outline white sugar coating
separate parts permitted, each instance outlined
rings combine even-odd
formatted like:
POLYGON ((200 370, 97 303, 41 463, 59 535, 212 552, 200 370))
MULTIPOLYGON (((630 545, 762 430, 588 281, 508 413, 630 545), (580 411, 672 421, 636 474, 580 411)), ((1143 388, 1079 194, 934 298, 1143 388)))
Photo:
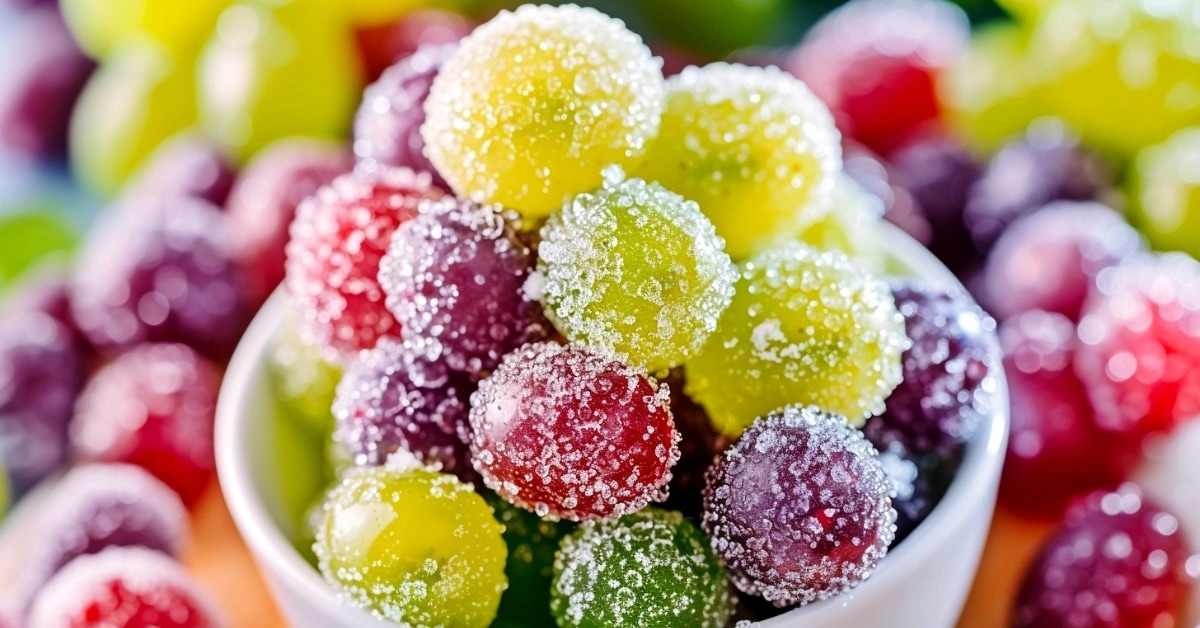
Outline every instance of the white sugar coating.
POLYGON ((888 495, 892 489, 872 445, 842 417, 812 407, 788 406, 756 421, 710 470, 707 478, 702 525, 740 590, 763 598, 779 607, 836 597, 867 579, 886 553, 895 533, 895 513, 888 495))
POLYGON ((723 628, 733 614, 735 602, 726 574, 701 531, 678 512, 648 508, 615 521, 583 524, 576 532, 564 538, 555 556, 551 608, 560 627, 601 628, 609 626, 685 626, 699 628, 723 628))
POLYGON ((821 252, 794 240, 769 249, 744 264, 732 303, 700 353, 686 364, 688 394, 708 411, 715 427, 730 436, 736 436, 757 417, 788 404, 814 405, 847 417, 855 425, 884 410, 886 398, 902 379, 901 355, 910 344, 902 317, 886 283, 836 251, 821 252))
POLYGON ((833 250, 842 252, 861 266, 875 272, 883 272, 885 265, 885 251, 880 230, 884 208, 882 200, 866 190, 845 173, 839 173, 829 202, 829 210, 819 219, 802 230, 798 237, 803 242, 820 250, 833 250))
POLYGON ((676 365, 697 352, 714 329, 732 297, 737 272, 710 222, 696 204, 658 185, 638 179, 621 180, 619 170, 606 170, 606 181, 599 192, 580 194, 560 212, 553 213, 541 231, 538 266, 543 281, 540 287, 548 315, 558 329, 571 341, 610 352, 628 362, 656 372, 676 365))
POLYGON ((778 239, 793 236, 827 212, 836 174, 841 168, 840 136, 829 110, 803 83, 775 67, 749 67, 737 64, 713 63, 702 68, 690 67, 667 82, 667 98, 660 135, 636 176, 655 181, 699 204, 726 242, 726 249, 735 260, 744 259, 778 239))
MULTIPOLYGON (((184 625, 195 628, 222 628, 229 625, 211 598, 174 559, 159 552, 138 547, 111 547, 97 554, 79 557, 61 570, 39 593, 28 615, 28 626, 40 628, 64 628, 81 625, 74 622, 84 617, 84 611, 98 600, 112 600, 110 584, 118 580, 126 590, 152 602, 172 619, 171 626, 184 625), (181 599, 186 602, 186 608, 178 604, 181 599)), ((114 611, 112 618, 123 623, 130 601, 125 599, 125 606, 115 610, 111 603, 99 606, 114 611)), ((111 625, 104 622, 89 625, 111 625)))
POLYGON ((485 484, 513 504, 553 519, 594 520, 611 518, 638 511, 652 501, 666 500, 671 468, 680 455, 668 388, 648 376, 644 369, 633 367, 581 347, 546 342, 529 344, 508 355, 470 399, 471 457, 485 484))
POLYGON ((458 195, 482 202, 496 202, 530 216, 543 216, 561 207, 569 196, 599 187, 602 169, 612 163, 630 169, 640 162, 658 131, 664 90, 660 61, 622 22, 587 7, 525 5, 514 11, 503 11, 468 35, 434 81, 425 106, 427 119, 421 130, 426 155, 458 195))

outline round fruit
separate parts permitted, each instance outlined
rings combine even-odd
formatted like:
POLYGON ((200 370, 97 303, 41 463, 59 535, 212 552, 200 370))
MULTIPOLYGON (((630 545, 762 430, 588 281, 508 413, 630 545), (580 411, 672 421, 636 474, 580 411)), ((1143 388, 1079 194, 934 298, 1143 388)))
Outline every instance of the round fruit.
POLYGON ((1180 250, 1200 259, 1200 238, 1195 237, 1200 231, 1200 126, 1179 131, 1163 143, 1142 151, 1138 156, 1134 168, 1134 193, 1131 197, 1134 212, 1131 219, 1147 237, 1152 247, 1164 250, 1180 250))
POLYGON ((222 207, 228 198, 235 175, 233 168, 215 144, 197 134, 185 133, 166 140, 148 156, 126 185, 117 202, 123 211, 130 211, 129 204, 150 211, 159 211, 180 196, 197 198, 222 207))
POLYGON ((471 20, 457 13, 437 8, 416 9, 395 21, 368 26, 356 26, 355 37, 368 79, 374 82, 392 65, 414 54, 422 47, 455 44, 473 30, 475 25, 471 20))
POLYGON ((153 0, 61 0, 59 4, 66 20, 78 42, 92 57, 106 61, 130 40, 149 38, 177 53, 190 54, 214 24, 221 11, 229 4, 229 0, 196 0, 183 3, 160 2, 153 0))
POLYGON ((486 498, 498 522, 505 527, 503 536, 508 548, 508 555, 505 570, 508 580, 508 587, 504 593, 492 628, 526 628, 530 626, 549 626, 555 624, 550 609, 554 558, 562 537, 570 532, 574 526, 567 522, 546 520, 533 513, 513 505, 493 494, 489 494, 486 498))

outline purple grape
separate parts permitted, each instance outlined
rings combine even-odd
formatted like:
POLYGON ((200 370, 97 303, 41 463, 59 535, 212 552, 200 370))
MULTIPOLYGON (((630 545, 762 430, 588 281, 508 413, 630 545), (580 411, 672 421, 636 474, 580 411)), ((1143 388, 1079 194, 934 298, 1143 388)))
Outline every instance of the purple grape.
POLYGON ((966 294, 945 292, 919 284, 900 284, 892 287, 898 309, 905 319, 906 333, 913 345, 902 355, 903 379, 887 400, 885 413, 867 421, 864 430, 871 442, 882 448, 896 441, 915 455, 933 455, 948 459, 961 444, 967 441, 994 406, 995 379, 990 374, 1001 366, 994 323, 966 294))
POLYGON ((0 144, 35 160, 63 157, 66 153, 69 120, 74 103, 96 65, 80 51, 63 22, 56 5, 32 9, 19 17, 17 23, 6 29, 6 37, 0 41, 0 59, 4 59, 4 71, 0 73, 0 144))
POLYGON ((1111 186, 1111 173, 1107 164, 1080 144, 1078 139, 1056 121, 1031 125, 1025 137, 1008 144, 995 155, 981 178, 971 190, 963 211, 963 219, 975 245, 980 251, 989 252, 1002 233, 1016 220, 1037 210, 1054 200, 1097 200, 1111 186))
POLYGON ((394 64, 366 89, 362 103, 356 115, 354 127, 354 151, 359 161, 375 161, 387 165, 407 167, 415 171, 431 173, 435 186, 448 190, 449 186, 424 155, 424 143, 420 134, 420 128, 425 120, 424 104, 434 79, 444 63, 457 48, 457 43, 418 47, 416 52, 394 64))
POLYGON ((145 342, 183 342, 220 361, 230 355, 251 315, 240 270, 234 263, 229 250, 226 218, 216 207, 198 199, 176 197, 160 212, 145 216, 135 212, 110 213, 107 221, 94 230, 80 257, 71 284, 72 309, 80 329, 101 350, 118 351, 145 342))
POLYGON ((867 578, 886 553, 895 529, 889 497, 890 487, 873 448, 845 418, 810 407, 788 406, 754 422, 711 469, 704 495, 703 527, 739 590, 757 595, 778 606, 802 604, 839 595, 867 578))
POLYGON ((47 315, 70 328, 74 328, 74 321, 71 314, 68 287, 69 279, 65 270, 52 264, 37 268, 22 277, 0 300, 0 317, 12 315, 20 316, 35 312, 39 312, 47 315))
POLYGON ((537 256, 520 238, 513 224, 514 218, 498 208, 448 197, 425 204, 420 215, 398 227, 380 267, 379 280, 388 296, 387 306, 403 329, 404 337, 427 352, 431 359, 443 359, 448 367, 478 378, 495 369, 504 356, 521 345, 544 338, 550 327, 536 301, 526 298, 523 288, 532 271, 537 256))
POLYGON ((466 377, 449 370, 440 362, 428 360, 409 344, 389 337, 382 337, 373 349, 363 351, 347 368, 337 389, 333 410, 337 425, 333 438, 348 447, 359 465, 380 465, 399 450, 407 451, 425 464, 440 464, 442 469, 466 479, 474 477, 466 442, 468 406, 474 386, 466 377))
POLYGON ((1071 507, 1061 527, 1050 537, 1026 574, 1010 618, 1012 628, 1060 628, 1073 626, 1103 628, 1174 626, 1183 624, 1180 612, 1192 583, 1193 558, 1176 517, 1149 501, 1135 485, 1126 484, 1111 492, 1095 492, 1071 507))
POLYGON ((932 511, 946 491, 959 461, 960 449, 953 458, 943 460, 935 456, 913 456, 898 443, 894 442, 879 451, 879 459, 891 488, 891 502, 897 513, 895 535, 891 546, 895 547, 916 529, 932 511))
POLYGON ((150 210, 169 209, 172 200, 178 197, 189 197, 204 200, 219 207, 225 203, 233 184, 235 173, 233 168, 214 143, 196 135, 185 134, 169 139, 153 151, 127 186, 118 203, 146 208, 150 210))
POLYGON ((868 192, 881 199, 884 206, 884 218, 896 225, 923 244, 928 246, 933 237, 932 229, 923 209, 910 192, 899 183, 899 175, 895 170, 867 148, 851 140, 843 140, 843 158, 845 172, 868 192))
POLYGON ((1121 216, 1109 207, 1093 202, 1056 201, 1017 221, 1001 236, 989 257, 981 279, 981 297, 991 313, 1003 319, 1025 311, 1038 309, 1062 314, 1077 321, 1092 283, 1101 270, 1131 256, 1142 248, 1141 237, 1121 216))

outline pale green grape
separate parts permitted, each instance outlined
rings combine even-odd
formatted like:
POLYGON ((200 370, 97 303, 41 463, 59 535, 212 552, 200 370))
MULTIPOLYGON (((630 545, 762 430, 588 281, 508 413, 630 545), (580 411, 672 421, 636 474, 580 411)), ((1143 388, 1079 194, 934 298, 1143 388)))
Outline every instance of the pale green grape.
POLYGON ((1154 248, 1162 250, 1181 250, 1200 260, 1200 127, 1193 127, 1176 132, 1166 142, 1142 151, 1137 157, 1133 171, 1131 219, 1154 248))
POLYGON ((105 59, 132 40, 148 38, 176 53, 180 53, 189 58, 214 24, 217 17, 232 0, 60 0, 59 4, 65 21, 82 49, 94 58, 105 59))
POLYGON ((829 210, 822 218, 799 234, 798 239, 808 245, 822 251, 838 251, 845 254, 861 266, 874 272, 881 272, 885 267, 884 248, 879 230, 883 210, 882 201, 865 190, 846 174, 840 174, 837 179, 829 210))

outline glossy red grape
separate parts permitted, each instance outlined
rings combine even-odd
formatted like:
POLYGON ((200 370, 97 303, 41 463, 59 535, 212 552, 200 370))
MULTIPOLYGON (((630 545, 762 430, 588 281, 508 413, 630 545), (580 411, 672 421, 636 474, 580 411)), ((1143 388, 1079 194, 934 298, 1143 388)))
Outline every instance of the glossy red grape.
POLYGON ((348 448, 359 465, 381 465, 397 450, 409 451, 422 463, 440 465, 442 470, 470 480, 472 471, 465 439, 469 397, 475 388, 468 378, 450 371, 442 362, 430 360, 406 342, 384 336, 371 350, 363 351, 347 368, 339 385, 332 412, 338 424, 333 437, 348 448))
POLYGON ((444 63, 457 50, 457 45, 452 43, 422 47, 394 64, 364 92, 362 103, 355 117, 354 134, 354 152, 360 161, 374 161, 385 165, 410 168, 415 171, 431 173, 434 184, 448 191, 448 185, 426 157, 420 129, 425 120, 424 104, 434 80, 444 63))
POLYGON ((359 167, 355 171, 340 176, 301 203, 290 229, 291 240, 287 246, 286 286, 298 306, 307 339, 347 358, 358 350, 371 348, 383 336, 400 337, 400 327, 385 306, 385 295, 378 282, 379 264, 397 227, 417 214, 420 201, 442 197, 443 193, 431 186, 429 174, 417 174, 407 168, 359 167))
POLYGON ((228 358, 252 315, 240 271, 233 261, 229 247, 227 219, 217 207, 196 198, 176 197, 157 212, 111 212, 91 234, 76 264, 69 293, 76 322, 92 343, 104 351, 117 352, 145 342, 183 342, 218 360, 228 358))
POLYGON ((538 302, 525 296, 524 286, 534 268, 537 256, 521 238, 516 228, 516 216, 499 208, 448 197, 425 205, 421 214, 397 228, 380 268, 379 280, 387 296, 387 306, 403 329, 406 341, 414 343, 432 359, 443 360, 448 367, 478 379, 495 368, 506 354, 528 342, 543 339, 551 328, 538 302))
POLYGON ((289 228, 302 201, 338 176, 351 170, 353 161, 350 151, 341 144, 308 138, 290 138, 275 142, 256 154, 238 175, 230 192, 226 207, 235 257, 241 267, 252 301, 261 304, 283 280, 289 228))
POLYGON ((1128 257, 1142 248, 1140 235, 1118 213, 1106 206, 1093 202, 1056 201, 1017 221, 1001 236, 988 258, 981 280, 981 297, 989 311, 1000 318, 1035 309, 1061 313, 1077 321, 1090 287, 1101 270, 1128 257))
POLYGON ((216 398, 220 383, 220 371, 215 365, 183 344, 144 344, 119 356, 94 374, 79 399, 70 428, 72 450, 78 461, 125 462, 141 466, 179 493, 185 502, 192 503, 207 486, 214 470, 213 429, 216 398))
POLYGON ((897 307, 905 320, 906 334, 913 344, 902 355, 903 379, 886 401, 886 410, 882 415, 869 419, 863 429, 873 443, 882 445, 897 441, 915 455, 933 454, 946 458, 970 438, 995 405, 996 380, 993 374, 1000 365, 1000 357, 995 335, 995 322, 978 308, 968 295, 958 292, 946 292, 920 283, 903 283, 891 286, 897 307))
POLYGON ((1009 390, 1011 414, 1010 432, 1000 491, 1000 500, 1011 509, 1031 516, 1057 517, 1072 497, 1094 489, 1113 487, 1123 480, 1136 453, 1136 447, 1095 427, 1092 408, 1083 385, 1071 367, 1076 345, 1075 324, 1061 314, 1032 310, 1017 315, 1000 325, 1000 338, 1009 390))
POLYGON ((472 31, 475 25, 467 18, 455 12, 434 8, 414 10, 395 22, 356 28, 355 35, 359 50, 369 81, 374 81, 396 62, 415 53, 421 47, 456 43, 472 31))
POLYGON ((640 510, 652 500, 662 501, 672 465, 679 459, 676 431, 669 407, 669 391, 639 370, 577 346, 563 346, 545 342, 526 345, 509 355, 473 396, 470 416, 472 460, 488 486, 513 503, 544 516, 574 520, 609 519, 640 510))
POLYGON ((702 525, 738 588, 781 607, 834 597, 858 585, 871 574, 893 540, 895 514, 889 499, 890 485, 870 443, 844 418, 812 407, 789 406, 756 420, 723 455, 708 474, 702 525))
POLYGON ((1096 423, 1103 429, 1135 439, 1159 431, 1169 430, 1180 423, 1200 416, 1200 262, 1182 253, 1138 256, 1101 271, 1084 308, 1077 332, 1081 341, 1074 360, 1075 369, 1086 386, 1094 408, 1096 423))
POLYGON ((1048 540, 1026 574, 1009 620, 1012 628, 1058 628, 1074 626, 1105 628, 1153 627, 1179 625, 1180 612, 1195 575, 1188 572, 1196 560, 1189 549, 1175 517, 1147 499, 1136 486, 1126 483, 1113 492, 1094 492, 1071 507, 1058 531, 1048 540))
POLYGON ((129 181, 118 202, 122 205, 145 208, 151 211, 169 211, 170 202, 177 197, 189 197, 201 199, 219 207, 225 203, 232 187, 235 175, 234 167, 212 142, 198 135, 185 134, 171 138, 154 150, 129 181))
POLYGON ((110 548, 96 555, 81 557, 62 570, 43 590, 35 602, 29 617, 29 625, 50 628, 90 628, 117 626, 124 628, 219 628, 227 625, 209 597, 180 565, 161 553, 143 548, 110 548))

